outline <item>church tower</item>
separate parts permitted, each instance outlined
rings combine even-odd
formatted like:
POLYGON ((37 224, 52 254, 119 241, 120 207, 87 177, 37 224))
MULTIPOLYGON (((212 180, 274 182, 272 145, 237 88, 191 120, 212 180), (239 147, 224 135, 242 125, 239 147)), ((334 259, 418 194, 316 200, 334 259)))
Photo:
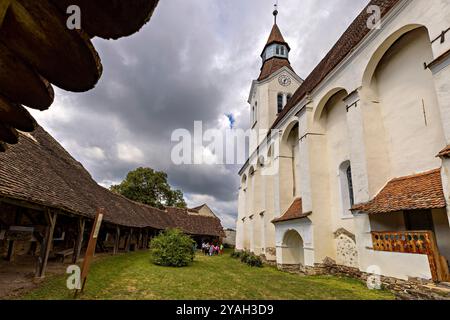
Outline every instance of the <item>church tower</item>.
POLYGON ((283 109, 294 93, 303 81, 295 72, 292 67, 289 60, 289 55, 291 48, 284 38, 277 23, 278 8, 273 12, 274 18, 274 23, 267 42, 261 54, 262 61, 262 65, 259 77, 253 82, 248 102, 250 105, 250 126, 259 133, 258 141, 251 143, 250 150, 250 155, 266 136, 264 131, 270 129, 277 116, 283 109))
POLYGON ((241 185, 239 192, 237 229, 237 239, 236 246, 238 250, 246 249, 258 255, 264 255, 266 259, 274 261, 276 256, 275 225, 271 222, 275 217, 275 200, 273 196, 275 181, 273 176, 263 176, 259 164, 254 165, 256 156, 254 151, 263 142, 277 117, 303 81, 294 71, 289 60, 290 46, 285 40, 277 23, 278 9, 274 9, 274 23, 268 39, 261 54, 262 66, 258 78, 253 81, 249 96, 251 127, 255 133, 250 140, 249 156, 253 158, 246 162, 252 165, 243 168, 240 173, 241 185))

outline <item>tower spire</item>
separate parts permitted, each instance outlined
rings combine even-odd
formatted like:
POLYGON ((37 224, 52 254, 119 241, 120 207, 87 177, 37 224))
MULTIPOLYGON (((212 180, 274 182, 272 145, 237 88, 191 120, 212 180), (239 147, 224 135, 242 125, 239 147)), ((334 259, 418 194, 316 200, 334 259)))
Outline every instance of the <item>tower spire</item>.
POLYGON ((277 22, 277 16, 279 12, 278 11, 278 0, 277 0, 274 6, 274 12, 273 10, 274 19, 274 23, 276 26, 277 22))

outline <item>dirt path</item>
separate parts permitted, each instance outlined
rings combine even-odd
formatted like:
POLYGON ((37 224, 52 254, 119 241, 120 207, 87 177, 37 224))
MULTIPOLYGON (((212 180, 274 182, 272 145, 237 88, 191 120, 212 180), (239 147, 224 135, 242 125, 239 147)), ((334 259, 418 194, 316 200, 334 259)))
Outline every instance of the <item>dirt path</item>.
MULTIPOLYGON (((37 287, 42 280, 35 279, 35 258, 27 256, 18 258, 18 260, 14 262, 8 262, 0 259, 0 300, 10 299, 14 299, 26 292, 37 287)), ((65 273, 68 264, 61 264, 63 263, 49 260, 46 275, 48 276, 65 273)))

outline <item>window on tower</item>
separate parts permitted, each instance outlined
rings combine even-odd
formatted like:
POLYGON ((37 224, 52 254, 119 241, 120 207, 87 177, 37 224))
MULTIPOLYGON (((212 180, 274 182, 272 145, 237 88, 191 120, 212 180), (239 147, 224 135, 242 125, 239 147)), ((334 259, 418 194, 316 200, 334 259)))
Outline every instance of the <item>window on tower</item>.
POLYGON ((277 97, 277 107, 278 113, 281 113, 283 109, 284 105, 283 107, 283 94, 281 93, 279 93, 277 97))
POLYGON ((278 45, 276 48, 276 54, 279 55, 280 53, 280 47, 282 47, 278 45))
POLYGON ((283 55, 285 55, 285 50, 284 46, 281 46, 281 55, 285 56, 283 55))

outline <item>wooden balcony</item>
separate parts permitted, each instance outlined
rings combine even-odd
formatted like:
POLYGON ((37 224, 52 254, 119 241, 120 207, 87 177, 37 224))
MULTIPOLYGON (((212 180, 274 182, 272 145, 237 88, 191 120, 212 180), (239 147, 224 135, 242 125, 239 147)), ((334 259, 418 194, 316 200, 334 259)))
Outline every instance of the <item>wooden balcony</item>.
POLYGON ((442 281, 448 281, 450 278, 448 265, 446 259, 440 255, 439 249, 437 245, 435 234, 431 231, 402 231, 400 232, 372 232, 373 250, 379 251, 427 255, 433 280, 437 282, 442 281))

